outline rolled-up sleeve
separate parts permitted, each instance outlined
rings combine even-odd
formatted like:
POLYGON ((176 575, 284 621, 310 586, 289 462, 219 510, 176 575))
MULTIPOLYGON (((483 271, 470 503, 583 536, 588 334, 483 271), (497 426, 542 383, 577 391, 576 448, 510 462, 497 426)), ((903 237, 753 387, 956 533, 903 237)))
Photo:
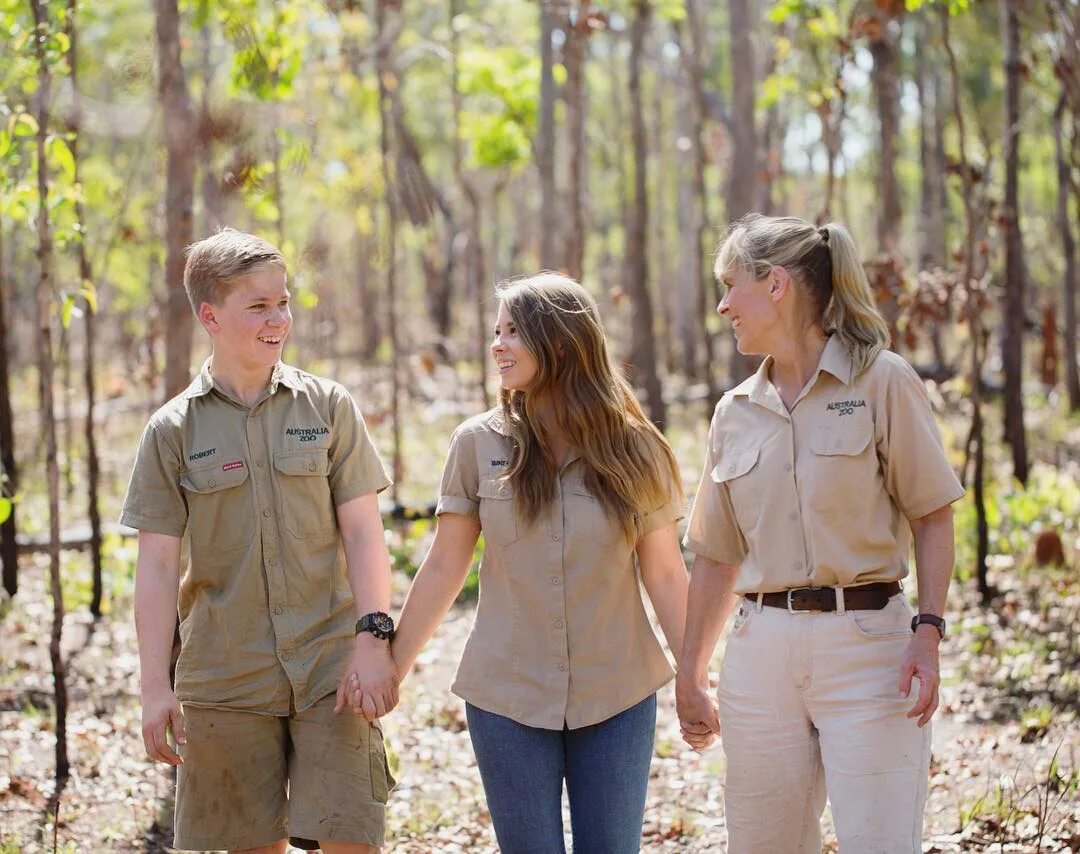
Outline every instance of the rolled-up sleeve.
POLYGON ((738 525, 727 484, 714 478, 713 474, 719 455, 721 410, 718 406, 709 429, 708 447, 704 469, 692 507, 684 544, 692 552, 716 562, 738 567, 747 554, 746 542, 738 525))
POLYGON ((452 436, 443 472, 436 514, 452 513, 479 521, 479 506, 478 487, 479 477, 475 443, 475 434, 470 430, 458 429, 452 436))

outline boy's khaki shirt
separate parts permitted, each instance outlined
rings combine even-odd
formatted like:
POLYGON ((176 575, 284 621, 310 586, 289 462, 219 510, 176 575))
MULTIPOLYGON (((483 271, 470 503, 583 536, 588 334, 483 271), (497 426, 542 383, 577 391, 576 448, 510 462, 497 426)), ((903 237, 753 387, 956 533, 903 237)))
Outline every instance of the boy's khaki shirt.
POLYGON ((120 520, 134 528, 183 538, 187 560, 183 566, 178 600, 182 649, 176 670, 176 692, 180 700, 191 705, 283 715, 306 708, 336 689, 353 648, 355 612, 336 516, 336 507, 352 499, 384 489, 390 481, 368 435, 362 416, 348 392, 338 384, 279 363, 264 396, 251 409, 230 397, 209 375, 209 361, 187 389, 155 413, 144 431, 120 520))
MULTIPOLYGON (((454 513, 480 521, 485 546, 479 572, 481 591, 475 621, 451 690, 473 705, 535 728, 574 729, 601 722, 645 699, 674 676, 645 610, 635 556, 635 546, 583 485, 584 463, 573 455, 559 472, 554 500, 532 526, 518 516, 511 483, 503 480, 513 449, 498 409, 467 420, 452 436, 436 513, 454 513)), ((683 514, 674 500, 637 520, 638 536, 679 520, 683 514)))
POLYGON ((862 374, 854 378, 852 361, 842 342, 834 335, 827 343, 817 370, 789 413, 768 377, 770 358, 750 378, 724 395, 717 406, 710 427, 707 459, 684 541, 689 550, 720 563, 739 566, 735 591, 740 594, 780 591, 796 587, 849 585, 900 580, 907 575, 911 536, 909 522, 960 499, 964 491, 947 460, 924 385, 912 368, 898 355, 884 350, 862 374))

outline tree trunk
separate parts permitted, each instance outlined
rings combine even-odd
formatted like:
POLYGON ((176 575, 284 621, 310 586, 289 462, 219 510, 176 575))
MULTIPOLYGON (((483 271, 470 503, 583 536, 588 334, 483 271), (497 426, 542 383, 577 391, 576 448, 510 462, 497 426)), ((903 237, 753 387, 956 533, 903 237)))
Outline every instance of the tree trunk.
POLYGON ((629 90, 634 171, 634 199, 627 242, 627 290, 633 307, 631 357, 631 377, 634 383, 644 388, 647 415, 660 428, 665 422, 665 411, 657 367, 653 309, 648 286, 648 207, 646 161, 648 156, 641 87, 641 68, 644 44, 651 8, 649 0, 635 0, 631 31, 631 48, 629 60, 629 90))
POLYGON ((8 357, 9 352, 7 315, 8 283, 4 261, 4 248, 2 228, 0 231, 0 495, 12 501, 8 517, 0 526, 0 562, 2 566, 3 587, 11 597, 17 593, 18 553, 16 538, 16 518, 17 508, 13 500, 18 490, 18 475, 15 461, 13 419, 10 391, 11 387, 8 357))
POLYGON ((967 447, 973 451, 974 467, 972 480, 973 498, 976 516, 976 563, 975 570, 978 591, 984 603, 988 603, 993 593, 988 578, 989 533, 985 497, 985 453, 981 373, 983 353, 984 327, 979 309, 975 262, 977 220, 973 196, 974 189, 974 172, 967 160, 965 124, 960 99, 962 83, 955 54, 950 40, 948 7, 942 5, 940 12, 944 47, 949 63, 953 109, 958 135, 957 148, 965 221, 963 285, 967 304, 967 314, 970 342, 970 369, 968 377, 972 420, 967 447))
POLYGON ((1066 386, 1071 412, 1080 411, 1080 375, 1077 358, 1077 272, 1076 247, 1071 227, 1068 208, 1071 191, 1070 173, 1064 150, 1062 119, 1066 106, 1066 97, 1063 91, 1053 115, 1053 132, 1058 184, 1057 217, 1065 265, 1063 285, 1064 320, 1062 351, 1066 365, 1066 386))
POLYGON ((52 242, 49 217, 49 181, 46 148, 51 92, 51 73, 44 45, 48 39, 50 27, 42 0, 30 0, 37 35, 33 40, 39 66, 39 85, 36 97, 38 130, 37 135, 37 181, 38 201, 37 222, 39 279, 36 287, 37 335, 37 356, 49 515, 49 539, 50 591, 53 602, 53 620, 50 641, 50 656, 53 672, 56 709, 56 741, 55 745, 56 783, 52 803, 56 810, 69 775, 66 730, 67 695, 64 663, 61 647, 64 613, 60 558, 60 524, 59 513, 60 491, 53 389, 54 374, 52 331, 53 288, 51 267, 52 259, 52 242))
POLYGON ((1004 404, 1005 408, 1005 437, 1012 450, 1013 474, 1021 484, 1027 484, 1028 470, 1025 430, 1023 420, 1023 337, 1025 317, 1026 272, 1024 267, 1022 234, 1019 213, 1020 67, 1020 39, 1018 10, 1015 0, 1000 0, 1001 32, 1004 48, 1005 80, 1005 117, 1004 140, 1005 182, 1001 220, 1005 235, 1005 286, 1003 316, 1002 358, 1005 376, 1004 404))
POLYGON ((201 191, 203 206, 203 224, 202 233, 205 237, 215 232, 227 223, 224 196, 221 183, 214 166, 214 156, 215 122, 210 101, 212 92, 215 68, 213 58, 215 54, 212 32, 209 23, 204 23, 200 30, 200 38, 202 51, 201 64, 203 83, 199 109, 199 156, 201 175, 201 191))
POLYGON ((396 81, 390 54, 393 44, 387 37, 387 11, 397 8, 395 0, 376 0, 376 74, 378 81, 380 124, 380 144, 382 159, 382 172, 387 212, 386 256, 387 260, 386 285, 388 328, 390 344, 392 388, 391 399, 391 420, 393 450, 392 467, 393 471, 392 500, 398 504, 398 489, 404 478, 404 469, 401 448, 400 404, 401 395, 399 363, 401 359, 399 347, 397 323, 396 265, 397 233, 399 217, 396 178, 393 172, 391 130, 393 126, 392 103, 388 86, 396 81))
MULTIPOLYGON (((755 120, 755 67, 750 0, 729 0, 731 55, 732 109, 730 128, 733 145, 732 158, 728 172, 727 201, 727 219, 729 223, 753 211, 756 201, 757 153, 758 149, 755 120)), ((731 384, 735 385, 756 370, 757 360, 739 353, 736 347, 732 347, 729 368, 731 384)))
POLYGON ((879 119, 880 168, 878 182, 879 211, 877 225, 878 251, 883 254, 891 254, 897 250, 901 231, 901 214, 900 192, 896 171, 900 133, 899 45, 901 28, 900 17, 903 13, 902 7, 898 10, 886 5, 874 13, 876 22, 869 46, 873 62, 871 81, 879 119))
POLYGON ((196 158, 195 121, 182 64, 177 0, 155 0, 156 36, 159 66, 158 92, 164 115, 164 127, 167 156, 166 217, 166 310, 165 399, 170 399, 185 388, 190 379, 191 346, 194 326, 193 315, 183 284, 186 247, 193 241, 193 207, 196 158))
MULTIPOLYGON (((77 244, 77 254, 84 313, 84 360, 83 386, 86 399, 86 412, 84 430, 87 459, 87 509, 91 532, 90 543, 90 554, 92 565, 92 586, 90 612, 95 617, 100 617, 103 592, 102 528, 98 494, 100 471, 95 434, 96 374, 95 341, 96 293, 86 246, 85 217, 81 197, 75 196, 75 218, 80 238, 77 244)), ((81 115, 79 109, 77 0, 68 0, 67 32, 69 39, 68 61, 72 88, 76 95, 71 120, 68 127, 70 148, 74 164, 74 184, 81 184, 79 151, 81 115)))
POLYGON ((489 355, 487 351, 488 328, 485 305, 488 294, 485 285, 485 254, 481 236, 480 207, 477 192, 464 174, 460 115, 461 107, 461 95, 459 85, 459 32, 454 22, 458 14, 458 0, 450 0, 452 106, 454 130, 454 174, 468 207, 466 255, 467 292, 472 296, 477 327, 475 337, 479 389, 485 411, 492 405, 486 382, 489 355))
POLYGON ((585 58, 589 28, 588 17, 590 6, 589 0, 577 0, 573 17, 567 16, 565 27, 566 39, 564 50, 564 60, 567 76, 564 92, 567 126, 569 171, 568 214, 569 229, 566 238, 566 271, 574 280, 581 281, 584 269, 586 233, 588 229, 585 212, 585 201, 588 196, 586 167, 587 151, 585 124, 585 58))
POLYGON ((555 176, 555 93, 553 65, 553 48, 552 39, 555 21, 555 14, 552 8, 553 0, 540 0, 540 47, 541 69, 539 128, 536 151, 541 190, 540 239, 540 266, 545 269, 557 269, 560 263, 560 254, 557 248, 559 238, 558 205, 555 176))

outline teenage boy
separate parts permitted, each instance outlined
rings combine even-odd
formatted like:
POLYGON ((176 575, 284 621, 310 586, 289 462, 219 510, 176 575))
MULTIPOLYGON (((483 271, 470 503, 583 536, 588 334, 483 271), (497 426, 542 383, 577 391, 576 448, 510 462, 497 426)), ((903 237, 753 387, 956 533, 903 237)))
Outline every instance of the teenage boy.
POLYGON ((135 607, 141 670, 143 739, 150 758, 178 766, 174 847, 284 853, 289 835, 319 841, 324 852, 377 852, 384 841, 385 802, 393 784, 377 719, 397 703, 395 670, 389 650, 389 562, 376 495, 390 483, 357 407, 343 387, 280 362, 292 322, 285 259, 275 247, 253 235, 226 229, 189 247, 184 282, 193 310, 212 340, 212 354, 190 386, 152 415, 141 441, 120 521, 139 530, 135 607), (178 610, 182 645, 172 689, 168 669, 178 610))

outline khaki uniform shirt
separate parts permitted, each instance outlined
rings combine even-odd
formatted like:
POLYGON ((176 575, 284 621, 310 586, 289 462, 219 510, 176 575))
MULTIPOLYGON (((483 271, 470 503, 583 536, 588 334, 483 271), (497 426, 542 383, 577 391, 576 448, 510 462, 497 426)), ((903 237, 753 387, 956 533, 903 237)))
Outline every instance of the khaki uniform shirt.
POLYGON ((900 580, 907 575, 911 536, 908 520, 919 518, 962 497, 963 489, 947 461, 923 383, 902 357, 884 350, 860 376, 854 378, 851 358, 839 338, 829 338, 817 370, 789 412, 769 378, 769 359, 748 379, 722 397, 712 419, 705 467, 684 541, 690 550, 716 562, 740 566, 735 589, 738 594, 779 591, 802 586, 836 586, 900 580))
POLYGON ((264 396, 250 409, 227 394, 209 375, 209 361, 187 389, 156 412, 144 431, 121 516, 122 523, 138 529, 184 538, 189 556, 182 568, 179 603, 182 649, 176 670, 176 692, 181 701, 192 705, 284 715, 307 707, 336 689, 353 647, 354 604, 336 517, 336 507, 360 496, 384 489, 390 481, 373 446, 360 413, 348 392, 338 384, 279 363, 264 396))
MULTIPOLYGON (((635 558, 635 546, 584 486, 584 462, 572 455, 559 473, 555 497, 533 525, 519 517, 511 483, 501 480, 511 460, 513 446, 499 410, 493 410, 462 423, 452 438, 436 513, 456 513, 480 521, 485 546, 479 574, 481 592, 476 616, 452 690, 471 704, 529 726, 547 729, 574 729, 601 722, 643 700, 674 676, 645 610, 635 558)), ((637 520, 638 536, 681 519, 680 507, 673 501, 637 520)))

